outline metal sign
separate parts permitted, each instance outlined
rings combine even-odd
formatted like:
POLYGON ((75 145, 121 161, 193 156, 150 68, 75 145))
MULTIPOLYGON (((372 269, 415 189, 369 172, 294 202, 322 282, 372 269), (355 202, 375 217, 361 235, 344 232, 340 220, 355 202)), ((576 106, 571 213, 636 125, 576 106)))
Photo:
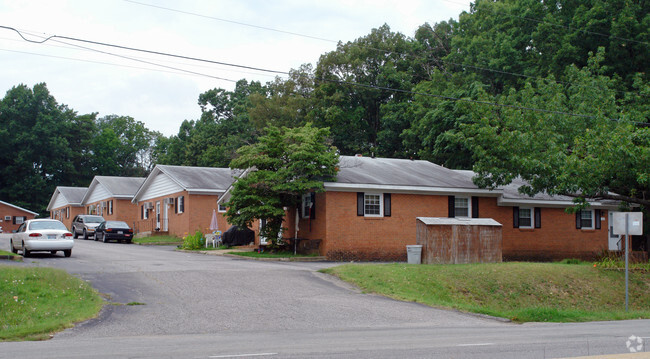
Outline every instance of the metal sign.
POLYGON ((620 235, 643 235, 643 212, 613 212, 613 234, 620 235), (626 215, 628 216, 627 227, 627 232, 626 229, 626 215))

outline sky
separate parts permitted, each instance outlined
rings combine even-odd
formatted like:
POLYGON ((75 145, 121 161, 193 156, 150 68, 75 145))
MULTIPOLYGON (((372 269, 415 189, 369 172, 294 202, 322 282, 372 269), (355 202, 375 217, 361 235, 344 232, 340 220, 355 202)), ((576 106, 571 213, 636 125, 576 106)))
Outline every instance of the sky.
POLYGON ((30 87, 44 82, 59 104, 64 104, 81 115, 96 112, 99 117, 110 115, 130 116, 150 129, 168 136, 176 134, 183 120, 197 120, 201 113, 197 101, 200 94, 213 88, 234 89, 235 82, 241 79, 265 83, 274 79, 275 74, 87 43, 90 41, 202 59, 211 61, 286 72, 308 62, 315 67, 320 56, 336 49, 337 41, 348 42, 369 34, 373 28, 388 24, 392 30, 412 37, 419 26, 427 22, 431 24, 457 18, 464 11, 469 11, 470 0, 347 0, 312 1, 308 0, 185 0, 181 1, 129 0, 0 0, 0 26, 15 28, 28 40, 41 41, 53 35, 88 41, 78 41, 56 37, 39 44, 26 41, 14 30, 0 28, 0 90, 3 96, 13 87, 23 83, 30 87))

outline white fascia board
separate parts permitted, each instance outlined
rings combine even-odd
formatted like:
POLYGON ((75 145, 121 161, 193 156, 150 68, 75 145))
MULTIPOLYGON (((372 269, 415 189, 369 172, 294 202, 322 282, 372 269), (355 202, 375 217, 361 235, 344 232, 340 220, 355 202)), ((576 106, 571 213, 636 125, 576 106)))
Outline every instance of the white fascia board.
POLYGON ((155 166, 151 173, 148 176, 135 193, 131 201, 133 203, 138 203, 141 194, 144 190, 150 186, 151 181, 153 181, 153 179, 157 174, 162 172, 160 168, 157 166, 155 166))
MULTIPOLYGON (((522 199, 505 199, 500 196, 497 200, 497 205, 507 207, 521 206, 536 207, 544 207, 565 208, 572 207, 576 205, 573 201, 563 200, 556 200, 558 201, 550 200, 522 199)), ((588 201, 590 207, 602 209, 614 209, 618 208, 617 205, 603 203, 595 201, 588 201)))
POLYGON ((215 195, 220 194, 225 192, 225 190, 223 189, 187 189, 188 194, 208 195, 215 195))
POLYGON ((95 176, 91 182, 91 183, 88 187, 88 189, 84 195, 84 196, 81 201, 81 204, 85 206, 86 202, 86 200, 89 196, 89 194, 93 191, 96 186, 98 182, 95 176))
POLYGON ((502 190, 492 190, 473 188, 453 188, 437 187, 415 186, 378 185, 368 184, 352 184, 332 182, 324 182, 324 189, 327 191, 354 192, 368 192, 372 191, 379 192, 385 192, 405 194, 443 195, 479 195, 496 197, 502 195, 502 190))

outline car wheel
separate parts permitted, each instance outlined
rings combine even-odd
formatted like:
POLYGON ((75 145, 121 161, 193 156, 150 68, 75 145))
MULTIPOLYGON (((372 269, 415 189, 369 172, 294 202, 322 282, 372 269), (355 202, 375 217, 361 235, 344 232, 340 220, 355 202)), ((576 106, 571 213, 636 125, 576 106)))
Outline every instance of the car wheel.
POLYGON ((84 229, 83 232, 83 238, 84 240, 88 240, 88 235, 86 229, 84 229))
POLYGON ((53 255, 55 255, 57 251, 53 250, 49 252, 53 255))
POLYGON ((31 253, 30 251, 26 249, 24 244, 23 242, 22 249, 23 253, 23 257, 29 257, 31 253))
POLYGON ((95 232, 95 233, 93 237, 94 241, 98 241, 99 240, 98 233, 99 232, 95 232))
POLYGON ((73 227, 72 226, 73 238, 76 239, 78 238, 78 234, 76 229, 77 228, 73 227))
POLYGON ((128 239, 130 240, 126 240, 127 245, 128 244, 131 244, 132 242, 132 240, 128 239))
POLYGON ((15 254, 19 253, 18 252, 18 251, 14 246, 12 239, 10 242, 11 252, 15 254))
POLYGON ((108 242, 107 241, 105 234, 103 234, 102 237, 102 242, 104 243, 108 242))
POLYGON ((70 257, 71 255, 71 249, 67 250, 64 250, 63 252, 65 257, 70 257))

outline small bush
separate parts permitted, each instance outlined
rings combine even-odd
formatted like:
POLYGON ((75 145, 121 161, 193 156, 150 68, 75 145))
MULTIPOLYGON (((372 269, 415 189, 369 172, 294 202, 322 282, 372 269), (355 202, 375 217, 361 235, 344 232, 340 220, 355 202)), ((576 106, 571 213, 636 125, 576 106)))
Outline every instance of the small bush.
POLYGON ((183 237, 183 243, 181 247, 183 249, 191 250, 195 250, 203 248, 205 243, 205 239, 202 232, 198 229, 194 234, 183 237))

